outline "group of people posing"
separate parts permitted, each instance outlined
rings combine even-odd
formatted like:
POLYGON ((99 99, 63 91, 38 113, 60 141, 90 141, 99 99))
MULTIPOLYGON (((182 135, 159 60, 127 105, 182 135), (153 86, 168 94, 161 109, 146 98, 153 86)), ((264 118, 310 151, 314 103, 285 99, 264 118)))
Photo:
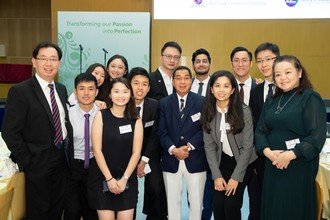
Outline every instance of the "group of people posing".
POLYGON ((229 57, 233 71, 223 70, 210 74, 211 57, 208 51, 202 48, 194 52, 191 59, 195 77, 188 67, 180 65, 182 50, 178 43, 171 41, 164 44, 160 54, 161 65, 155 72, 149 73, 143 67, 135 67, 129 70, 127 60, 122 55, 115 55, 109 59, 106 67, 100 64, 92 64, 86 71, 76 77, 74 93, 68 98, 65 86, 53 81, 60 66, 62 51, 56 44, 45 42, 38 44, 33 52, 32 63, 36 70, 35 76, 12 87, 8 94, 2 130, 2 136, 19 167, 25 174, 27 219, 87 219, 115 219, 122 220, 137 219, 136 208, 138 196, 138 178, 145 178, 143 212, 148 220, 180 220, 182 187, 186 183, 189 211, 189 220, 209 220, 213 214, 215 220, 240 220, 244 189, 248 187, 250 212, 248 218, 252 220, 293 219, 316 219, 316 195, 315 180, 318 169, 319 155, 326 138, 326 111, 322 98, 313 88, 305 69, 297 58, 291 55, 281 55, 278 45, 268 42, 262 43, 254 51, 255 62, 264 79, 253 79, 249 73, 254 59, 250 50, 240 46, 233 49, 229 57))

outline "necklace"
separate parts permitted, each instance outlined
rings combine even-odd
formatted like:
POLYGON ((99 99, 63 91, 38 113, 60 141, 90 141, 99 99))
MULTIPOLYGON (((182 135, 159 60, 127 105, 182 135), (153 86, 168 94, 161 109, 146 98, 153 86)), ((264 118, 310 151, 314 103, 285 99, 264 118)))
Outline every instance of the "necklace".
POLYGON ((297 92, 296 90, 291 96, 284 104, 283 106, 280 106, 281 100, 283 96, 283 93, 281 96, 276 109, 275 114, 280 114, 281 112, 288 103, 295 95, 297 92))

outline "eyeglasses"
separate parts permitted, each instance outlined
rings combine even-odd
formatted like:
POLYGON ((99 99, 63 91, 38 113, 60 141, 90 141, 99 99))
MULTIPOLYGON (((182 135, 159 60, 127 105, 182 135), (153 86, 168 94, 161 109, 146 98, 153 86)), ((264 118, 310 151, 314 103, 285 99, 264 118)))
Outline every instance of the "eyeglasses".
POLYGON ((176 61, 179 61, 181 57, 176 55, 172 56, 174 55, 166 54, 162 54, 163 57, 165 57, 165 59, 169 60, 169 61, 173 59, 176 61))
POLYGON ((261 60, 257 60, 256 63, 257 65, 262 64, 264 63, 262 62, 268 63, 272 62, 271 61, 276 59, 276 57, 271 57, 273 58, 266 58, 262 60, 261 58, 261 60))
POLYGON ((57 58, 36 58, 36 60, 38 60, 42 63, 47 63, 49 60, 50 63, 54 63, 59 61, 59 59, 57 58))

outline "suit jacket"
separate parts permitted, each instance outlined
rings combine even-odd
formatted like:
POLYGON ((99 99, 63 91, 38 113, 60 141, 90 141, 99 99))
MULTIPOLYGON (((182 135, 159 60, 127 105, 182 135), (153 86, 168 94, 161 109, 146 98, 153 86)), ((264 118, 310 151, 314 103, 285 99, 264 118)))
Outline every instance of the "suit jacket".
POLYGON ((183 120, 180 119, 178 98, 176 92, 162 99, 159 104, 160 113, 159 117, 158 134, 162 150, 161 170, 168 172, 175 173, 178 171, 179 161, 174 156, 169 154, 168 150, 172 145, 179 147, 183 145, 187 145, 188 142, 193 145, 195 149, 189 152, 189 157, 184 160, 188 171, 191 173, 206 171, 207 169, 207 163, 205 155, 202 128, 199 119, 201 113, 203 102, 203 97, 191 92, 189 92, 186 100, 183 120))
MULTIPOLYGON (((252 120, 251 113, 247 105, 243 105, 244 119, 245 125, 243 129, 240 133, 234 135, 231 133, 227 133, 228 140, 230 145, 237 164, 231 176, 231 178, 237 181, 242 182, 244 178, 245 173, 247 166, 257 158, 254 147, 253 142, 253 125, 252 120)), ((212 179, 223 177, 219 168, 221 159, 222 151, 222 142, 220 141, 221 133, 220 128, 221 114, 217 112, 216 116, 214 118, 210 123, 211 130, 210 134, 204 131, 204 135, 205 149, 207 160, 212 173, 212 179)))
POLYGON ((253 117, 253 121, 254 127, 255 128, 261 114, 264 102, 264 84, 265 84, 264 82, 251 89, 250 96, 250 98, 249 105, 251 109, 253 117))
MULTIPOLYGON (((46 153, 51 147, 56 147, 54 143, 55 129, 51 110, 43 91, 35 76, 32 78, 13 86, 9 91, 6 104, 2 130, 2 135, 9 149, 15 157, 19 167, 23 171, 33 164, 33 168, 37 168, 38 172, 42 172, 45 171, 48 163, 46 153)), ((65 86, 59 83, 55 83, 56 89, 62 104, 65 111, 65 125, 67 129, 70 142, 69 146, 72 147, 72 128, 68 118, 67 103, 67 92, 65 86)), ((67 157, 68 149, 64 149, 67 157)))
POLYGON ((168 95, 164 81, 159 69, 155 70, 157 71, 151 73, 150 76, 150 90, 147 95, 149 97, 154 99, 159 100, 167 96, 169 96, 168 95))
POLYGON ((142 148, 141 155, 147 157, 151 160, 155 161, 159 161, 160 148, 158 142, 157 134, 156 133, 158 121, 158 103, 156 100, 146 97, 144 100, 143 107, 142 124, 143 122, 144 132, 143 144, 142 148))

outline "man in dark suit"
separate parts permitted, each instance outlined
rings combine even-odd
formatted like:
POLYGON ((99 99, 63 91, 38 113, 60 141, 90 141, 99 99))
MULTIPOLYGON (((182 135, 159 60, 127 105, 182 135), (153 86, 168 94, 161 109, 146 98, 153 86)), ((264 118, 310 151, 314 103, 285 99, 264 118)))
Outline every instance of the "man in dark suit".
POLYGON ((150 88, 150 77, 147 71, 143 68, 139 67, 134 67, 129 74, 129 78, 132 88, 136 106, 139 114, 142 119, 144 130, 144 136, 141 154, 141 159, 137 167, 137 174, 139 178, 145 177, 144 188, 144 198, 143 213, 147 215, 147 220, 160 220, 167 219, 167 214, 166 197, 163 179, 160 167, 160 149, 156 133, 156 129, 158 120, 158 101, 147 97, 146 96, 150 88))
POLYGON ((251 77, 250 74, 250 70, 252 66, 252 53, 245 48, 246 47, 239 46, 235 48, 231 52, 230 56, 231 64, 233 71, 235 77, 239 86, 239 92, 242 103, 243 102, 247 105, 249 104, 250 94, 251 89, 255 87, 257 85, 256 80, 251 77))
POLYGON ((251 96, 249 105, 252 111, 254 119, 254 126, 255 128, 259 119, 264 103, 268 97, 274 94, 275 90, 274 79, 273 80, 272 66, 274 61, 276 57, 280 56, 280 52, 279 48, 275 43, 266 42, 261 44, 256 48, 255 53, 256 62, 258 69, 264 77, 264 82, 258 85, 253 89, 251 91, 251 96))
POLYGON ((172 79, 172 75, 173 71, 179 64, 181 56, 182 50, 179 44, 173 41, 165 43, 161 50, 161 66, 154 72, 150 74, 150 90, 148 94, 148 97, 158 100, 167 96, 173 93, 172 79))
POLYGON ((26 206, 26 218, 31 220, 46 219, 52 219, 56 220, 60 219, 63 211, 63 207, 67 182, 68 166, 68 145, 68 140, 72 135, 72 128, 69 121, 66 103, 67 103, 67 92, 64 85, 53 82, 60 66, 60 62, 62 55, 61 49, 55 44, 47 42, 42 42, 34 48, 32 61, 33 65, 36 70, 36 75, 29 79, 12 87, 8 94, 2 130, 2 135, 9 149, 16 160, 21 171, 25 172, 26 206))
MULTIPOLYGON (((280 55, 280 51, 277 45, 269 42, 265 42, 258 46, 255 51, 255 55, 257 67, 264 77, 265 81, 257 86, 251 90, 250 97, 249 105, 253 116, 253 120, 254 128, 255 129, 261 113, 262 111, 263 105, 267 98, 270 98, 274 94, 275 88, 273 79, 272 66, 275 59, 280 55)), ((250 211, 249 220, 259 220, 260 218, 261 199, 262 191, 263 180, 264 166, 264 157, 259 155, 257 159, 254 163, 254 173, 253 177, 250 182, 249 192, 254 195, 253 199, 252 208, 250 205, 250 211)))
POLYGON ((199 122, 203 101, 203 97, 190 91, 192 80, 192 75, 190 69, 184 66, 178 66, 173 73, 173 85, 176 92, 161 100, 159 106, 160 112, 158 128, 158 133, 162 149, 161 169, 163 170, 163 174, 166 192, 168 209, 168 219, 181 219, 181 200, 182 184, 185 178, 188 191, 188 200, 190 205, 189 220, 201 220, 201 214, 206 177, 207 163, 205 155, 202 128, 199 122))

